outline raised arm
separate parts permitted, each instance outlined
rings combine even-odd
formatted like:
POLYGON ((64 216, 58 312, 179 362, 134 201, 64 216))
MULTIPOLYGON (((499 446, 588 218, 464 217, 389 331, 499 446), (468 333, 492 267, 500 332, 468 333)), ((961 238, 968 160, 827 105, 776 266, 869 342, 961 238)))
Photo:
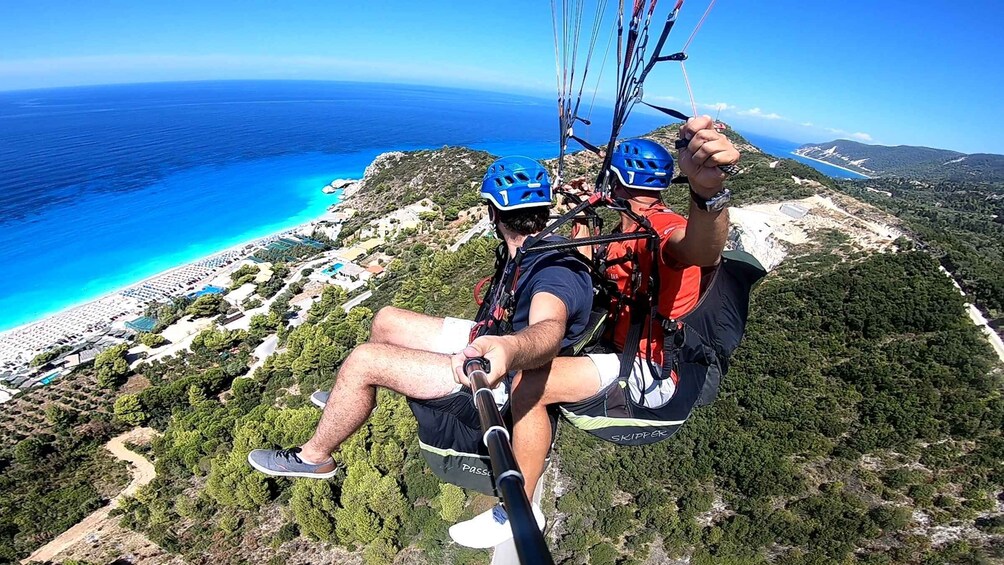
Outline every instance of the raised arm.
POLYGON ((727 240, 728 230, 728 209, 715 210, 702 210, 693 198, 705 201, 721 193, 726 175, 717 167, 739 161, 739 153, 727 138, 713 128, 713 121, 708 115, 696 118, 691 118, 680 130, 681 139, 690 139, 688 146, 681 149, 678 162, 683 173, 688 177, 694 196, 691 200, 686 229, 677 229, 663 248, 664 260, 690 265, 709 266, 716 265, 727 240))

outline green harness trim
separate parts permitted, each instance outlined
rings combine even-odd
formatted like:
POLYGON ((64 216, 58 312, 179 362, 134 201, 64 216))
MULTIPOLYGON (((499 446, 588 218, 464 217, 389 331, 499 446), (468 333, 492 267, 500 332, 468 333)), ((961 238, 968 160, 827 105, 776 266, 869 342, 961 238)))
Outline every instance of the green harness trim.
POLYGON ((641 428, 652 427, 666 427, 682 425, 686 420, 673 421, 663 420, 650 420, 630 418, 619 418, 603 416, 590 416, 575 414, 569 411, 563 407, 559 407, 564 417, 575 427, 582 430, 598 430, 607 428, 622 427, 637 427, 641 428))
POLYGON ((485 460, 490 460, 489 456, 485 456, 475 453, 470 453, 462 452, 451 449, 445 449, 436 447, 426 444, 420 440, 418 441, 420 449, 424 450, 443 457, 455 456, 479 458, 485 460))

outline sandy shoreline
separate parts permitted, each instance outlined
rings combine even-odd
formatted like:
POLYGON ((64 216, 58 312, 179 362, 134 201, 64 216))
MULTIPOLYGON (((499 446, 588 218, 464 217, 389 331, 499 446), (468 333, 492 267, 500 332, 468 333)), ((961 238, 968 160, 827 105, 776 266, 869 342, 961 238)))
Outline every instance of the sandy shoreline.
POLYGON ((806 159, 813 161, 831 166, 857 175, 866 179, 872 179, 873 177, 864 174, 857 171, 846 168, 829 162, 799 154, 793 151, 792 150, 791 154, 806 159))
POLYGON ((246 247, 254 245, 263 240, 279 236, 291 231, 296 231, 297 227, 286 229, 223 249, 170 268, 135 282, 123 286, 94 298, 84 300, 66 307, 58 311, 32 321, 0 332, 0 338, 31 326, 45 321, 50 318, 57 317, 77 308, 119 295, 123 292, 135 287, 141 286, 146 283, 152 282, 173 272, 211 259, 217 256, 232 252, 240 251, 246 247))
POLYGON ((35 325, 66 314, 76 309, 118 296, 126 291, 158 280, 172 273, 213 259, 220 256, 241 251, 249 247, 260 245, 267 240, 274 239, 301 229, 319 220, 331 212, 332 207, 338 206, 341 202, 341 193, 338 193, 339 200, 327 208, 323 214, 306 222, 269 233, 213 252, 162 271, 105 293, 97 297, 81 301, 31 321, 5 330, 0 331, 0 339, 14 334, 35 325))

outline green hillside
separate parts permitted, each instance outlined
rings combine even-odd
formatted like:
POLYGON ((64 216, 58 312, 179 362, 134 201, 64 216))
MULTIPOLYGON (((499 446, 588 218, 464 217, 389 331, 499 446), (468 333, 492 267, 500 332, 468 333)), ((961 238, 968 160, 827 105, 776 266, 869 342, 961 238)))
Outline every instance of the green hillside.
POLYGON ((797 154, 846 168, 867 176, 902 177, 932 181, 1004 181, 1004 156, 992 154, 966 154, 954 151, 915 146, 891 146, 873 145, 842 139, 824 143, 802 145, 796 150, 797 154))
POLYGON ((969 296, 985 311, 992 322, 1000 329, 1004 328, 1004 277, 1001 272, 1004 261, 1004 183, 945 181, 930 182, 892 178, 871 180, 866 182, 842 182, 839 189, 896 215, 916 239, 938 259, 952 273, 969 296))
MULTIPOLYGON (((962 299, 931 255, 918 249, 875 255, 831 250, 818 244, 802 246, 754 291, 748 336, 735 355, 718 402, 698 412, 675 438, 645 448, 617 448, 562 424, 545 506, 554 520, 546 535, 558 563, 619 565, 651 563, 820 565, 827 564, 989 563, 1004 558, 1004 521, 998 500, 1004 487, 1004 408, 1001 367, 963 310, 962 299)), ((112 413, 63 425, 48 433, 12 437, 0 449, 0 562, 21 559, 76 516, 63 516, 48 529, 36 528, 58 509, 96 499, 122 479, 98 456, 101 440, 129 426, 145 423, 164 432, 151 450, 158 477, 116 512, 123 524, 188 562, 245 563, 485 564, 490 554, 461 548, 449 541, 447 526, 489 508, 494 500, 437 481, 419 455, 414 420, 402 397, 381 391, 375 416, 336 454, 343 470, 329 481, 273 479, 252 471, 245 461, 250 448, 297 445, 309 436, 320 415, 307 398, 316 388, 328 388, 350 349, 367 338, 372 313, 387 303, 435 315, 472 316, 471 287, 490 272, 495 241, 477 237, 454 253, 442 250, 446 237, 430 215, 421 230, 387 244, 392 261, 371 300, 345 314, 346 294, 328 286, 303 325, 290 329, 279 314, 253 319, 249 331, 208 331, 198 337, 192 350, 161 362, 140 364, 131 381, 150 385, 121 396, 112 413), (280 349, 252 374, 246 374, 253 348, 274 331, 280 349)), ((490 155, 450 148, 397 155, 384 163, 352 202, 365 219, 428 196, 445 208, 459 197, 466 206, 490 155)), ((730 182, 743 203, 762 202, 834 190, 833 181, 794 161, 769 158, 732 133, 744 150, 743 172, 730 182)), ((667 195, 676 204, 686 202, 683 186, 667 195)), ((664 127, 651 135, 668 140, 674 129, 664 127)), ((589 171, 590 159, 581 156, 581 173, 589 171)))

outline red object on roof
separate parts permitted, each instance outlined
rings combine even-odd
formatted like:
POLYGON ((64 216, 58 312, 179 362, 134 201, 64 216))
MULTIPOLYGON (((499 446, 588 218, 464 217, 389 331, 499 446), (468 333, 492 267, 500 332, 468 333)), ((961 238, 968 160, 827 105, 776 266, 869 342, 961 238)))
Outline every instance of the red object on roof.
POLYGON ((375 275, 379 275, 385 271, 385 267, 378 265, 372 265, 368 267, 365 270, 375 275))

